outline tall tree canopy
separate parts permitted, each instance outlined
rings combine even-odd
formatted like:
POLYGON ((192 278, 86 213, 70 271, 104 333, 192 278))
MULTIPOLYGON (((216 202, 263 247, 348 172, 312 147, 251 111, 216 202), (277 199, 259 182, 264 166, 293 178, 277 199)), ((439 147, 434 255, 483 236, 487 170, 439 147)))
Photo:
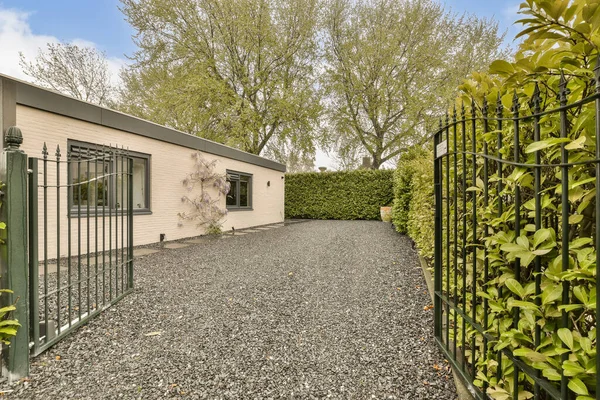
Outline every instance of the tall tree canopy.
POLYGON ((114 93, 114 89, 111 83, 111 76, 105 54, 91 47, 81 47, 73 44, 55 43, 48 43, 45 50, 40 49, 34 61, 28 61, 22 53, 20 53, 20 65, 24 73, 33 78, 35 83, 40 85, 82 100, 105 106, 109 104, 114 93))
POLYGON ((474 70, 484 68, 493 60, 505 56, 500 49, 503 38, 499 33, 497 23, 472 16, 459 16, 446 12, 440 4, 433 0, 329 0, 324 24, 325 42, 325 71, 321 79, 326 97, 328 125, 336 139, 332 145, 342 156, 355 154, 357 149, 372 157, 372 168, 378 168, 387 161, 396 159, 409 146, 422 140, 431 125, 433 116, 438 116, 453 96, 456 86, 474 70))
POLYGON ((315 66, 317 62, 317 0, 122 0, 122 10, 136 32, 134 39, 139 49, 132 57, 134 64, 122 74, 124 85, 121 98, 123 111, 256 154, 268 155, 284 162, 288 148, 292 147, 298 157, 314 153, 314 133, 320 111, 320 103, 316 86, 315 66))

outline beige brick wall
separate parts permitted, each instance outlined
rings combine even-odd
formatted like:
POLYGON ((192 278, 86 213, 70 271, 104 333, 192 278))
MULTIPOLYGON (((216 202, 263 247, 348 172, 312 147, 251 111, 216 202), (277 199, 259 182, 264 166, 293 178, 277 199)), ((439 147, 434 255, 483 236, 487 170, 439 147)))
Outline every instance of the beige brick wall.
MULTIPOLYGON (((203 230, 190 221, 184 221, 182 227, 177 213, 187 210, 181 199, 186 192, 181 182, 193 166, 192 154, 195 150, 168 143, 19 105, 17 109, 17 125, 23 130, 24 142, 21 148, 31 157, 41 157, 42 146, 46 141, 50 155, 48 159, 53 160, 56 146, 60 146, 62 157, 66 159, 67 143, 68 139, 99 144, 123 146, 137 152, 150 154, 150 192, 151 215, 134 215, 134 246, 158 242, 160 233, 165 233, 167 240, 174 240, 203 234, 203 230)), ((253 174, 252 193, 253 211, 231 211, 225 218, 224 231, 284 221, 284 173, 247 163, 209 154, 203 154, 208 159, 217 159, 217 171, 223 173, 229 169, 253 174)), ((55 258, 57 253, 57 200, 59 195, 55 188, 50 187, 47 194, 48 258, 55 258)), ((67 252, 67 192, 65 187, 60 190, 60 253, 63 257, 67 252)), ((43 189, 39 189, 40 260, 44 258, 43 215, 43 189)), ((77 219, 71 219, 72 253, 77 251, 78 230, 77 219)), ((86 251, 88 221, 83 217, 81 224, 82 254, 86 251)), ((48 162, 48 185, 56 185, 56 163, 48 162)), ((90 231, 91 251, 95 248, 96 229, 93 216, 90 220, 90 231)), ((65 164, 61 164, 60 176, 61 184, 67 183, 67 169, 65 164)), ((39 185, 43 184, 42 165, 40 161, 39 185)), ((101 248, 102 238, 100 232, 98 239, 101 248)), ((98 232, 102 231, 102 224, 98 223, 98 232)), ((222 195, 221 202, 225 208, 225 200, 222 195)), ((105 238, 108 243, 108 233, 105 238)))

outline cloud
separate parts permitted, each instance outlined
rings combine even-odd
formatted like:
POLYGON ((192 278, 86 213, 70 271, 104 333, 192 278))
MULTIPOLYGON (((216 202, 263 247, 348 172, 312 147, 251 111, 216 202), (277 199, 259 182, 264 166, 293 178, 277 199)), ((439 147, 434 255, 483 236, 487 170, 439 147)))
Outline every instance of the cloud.
POLYGON ((47 43, 58 43, 59 41, 56 37, 43 35, 34 35, 27 21, 30 14, 11 9, 0 9, 0 43, 3 43, 0 47, 0 73, 25 80, 30 80, 28 76, 23 73, 19 65, 19 52, 22 52, 27 59, 32 59, 38 54, 38 48, 44 48, 47 43))
MULTIPOLYGON (((37 55, 40 48, 45 50, 47 43, 60 43, 59 39, 53 36, 35 34, 30 27, 28 19, 31 14, 15 9, 6 9, 0 8, 0 73, 13 77, 27 81, 31 81, 30 77, 24 74, 19 64, 20 59, 19 54, 21 52, 27 60, 33 60, 37 55)), ((118 72, 122 66, 126 65, 126 60, 116 57, 107 57, 107 60, 113 84, 119 84, 118 72)), ((98 48, 95 43, 82 39, 74 39, 71 43, 82 46, 98 48)))
POLYGON ((509 1, 505 5, 500 14, 502 18, 504 23, 506 24, 507 34, 505 42, 514 48, 524 39, 522 38, 515 40, 515 36, 524 28, 521 24, 515 24, 515 20, 516 21, 525 17, 518 13, 520 10, 520 2, 509 1))
POLYGON ((518 13, 520 9, 520 3, 512 3, 514 4, 509 4, 505 6, 501 13, 502 16, 508 21, 514 21, 518 19, 519 15, 518 13))

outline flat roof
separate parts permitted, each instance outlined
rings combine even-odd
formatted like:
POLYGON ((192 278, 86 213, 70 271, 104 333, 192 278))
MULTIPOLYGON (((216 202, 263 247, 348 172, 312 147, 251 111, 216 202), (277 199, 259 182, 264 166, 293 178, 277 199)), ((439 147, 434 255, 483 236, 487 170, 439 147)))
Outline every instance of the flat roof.
POLYGON ((120 130, 149 138, 232 159, 279 171, 286 172, 286 165, 272 160, 249 153, 206 139, 163 126, 146 120, 80 100, 7 76, 0 74, 2 78, 12 81, 16 84, 16 102, 21 105, 115 129, 120 130))

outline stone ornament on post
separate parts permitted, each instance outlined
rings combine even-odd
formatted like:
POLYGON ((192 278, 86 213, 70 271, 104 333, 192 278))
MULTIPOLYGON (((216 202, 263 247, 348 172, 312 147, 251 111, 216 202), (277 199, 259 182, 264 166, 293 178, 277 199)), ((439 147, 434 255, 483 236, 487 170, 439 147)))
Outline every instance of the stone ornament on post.
POLYGON ((21 152, 22 154, 22 150, 20 150, 20 146, 23 142, 23 136, 21 131, 18 127, 12 126, 7 129, 5 136, 5 151, 9 151, 9 150, 21 152))

